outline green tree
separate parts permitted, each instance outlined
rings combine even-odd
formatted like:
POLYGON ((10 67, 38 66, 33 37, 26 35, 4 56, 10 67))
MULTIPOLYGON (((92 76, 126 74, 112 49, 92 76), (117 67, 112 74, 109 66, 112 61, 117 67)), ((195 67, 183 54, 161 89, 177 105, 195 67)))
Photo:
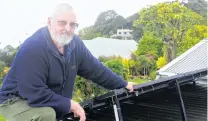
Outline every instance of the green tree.
POLYGON ((4 69, 5 65, 5 63, 1 61, 0 62, 0 73, 2 73, 4 69))
POLYGON ((139 19, 139 13, 138 12, 126 18, 127 22, 125 26, 126 28, 131 29, 133 28, 133 24, 135 20, 139 19))
POLYGON ((96 20, 95 25, 94 23, 94 27, 95 31, 99 32, 103 35, 105 35, 109 36, 114 34, 115 32, 116 34, 116 30, 119 29, 123 28, 126 23, 126 22, 125 18, 124 18, 116 13, 114 10, 110 10, 100 13, 96 20))
POLYGON ((177 53, 177 49, 184 36, 189 29, 193 28, 193 25, 199 24, 200 22, 203 18, 198 14, 177 2, 172 2, 174 3, 161 3, 153 6, 149 8, 146 8, 141 11, 140 12, 140 17, 139 19, 135 21, 134 25, 135 27, 142 26, 144 27, 144 31, 148 31, 153 32, 155 36, 162 39, 165 45, 166 55, 167 61, 169 62, 175 58, 176 58, 177 53))
POLYGON ((19 48, 13 48, 12 46, 8 45, 6 47, 5 46, 3 50, 0 50, 0 61, 4 62, 6 66, 10 67, 11 66, 15 56, 18 49, 19 48))
POLYGON ((138 42, 143 35, 143 28, 141 27, 137 27, 139 28, 133 28, 133 30, 132 35, 134 40, 138 42))
POLYGON ((96 30, 91 26, 92 27, 87 27, 79 31, 79 37, 84 40, 90 40, 97 37, 102 37, 103 36, 100 32, 96 32, 96 30))
POLYGON ((10 67, 4 67, 4 68, 1 74, 1 76, 4 80, 5 75, 6 76, 10 69, 10 67))
POLYGON ((163 43, 162 39, 158 38, 157 36, 153 35, 154 34, 150 32, 146 32, 143 37, 139 40, 138 44, 137 53, 139 55, 152 54, 157 57, 162 56, 163 54, 163 43))
POLYGON ((113 60, 120 59, 121 61, 122 57, 113 55, 114 56, 99 56, 98 60, 101 62, 105 62, 104 63, 108 61, 113 60))
POLYGON ((95 24, 95 26, 99 26, 104 24, 108 24, 109 23, 119 15, 114 11, 116 10, 106 10, 108 11, 101 12, 97 18, 95 24))
POLYGON ((4 72, 3 72, 6 65, 5 64, 5 63, 0 61, 0 76, 1 74, 0 79, 0 88, 3 81, 4 77, 2 76, 4 72))
POLYGON ((126 19, 120 15, 119 15, 113 10, 109 10, 107 11, 101 12, 97 18, 95 24, 89 27, 87 27, 79 31, 79 36, 83 39, 92 39, 96 37, 110 37, 110 35, 112 35, 116 33, 117 29, 120 29, 124 27, 126 23, 126 19))
POLYGON ((160 69, 161 68, 167 64, 166 58, 164 57, 159 57, 157 61, 157 68, 160 69))
POLYGON ((106 62, 105 63, 106 66, 118 75, 122 77, 124 77, 125 70, 123 64, 122 65, 122 60, 120 59, 116 59, 114 60, 110 60, 106 62))
POLYGON ((78 102, 82 102, 82 101, 90 99, 100 95, 104 94, 108 92, 108 90, 100 86, 99 86, 91 81, 83 78, 79 76, 76 76, 74 90, 73 95, 73 99, 77 101, 78 102))
POLYGON ((189 29, 186 34, 185 33, 184 39, 180 44, 179 48, 179 52, 178 55, 182 54, 183 53, 187 50, 192 47, 196 44, 203 39, 208 37, 208 32, 207 34, 208 28, 208 26, 202 25, 195 25, 193 29, 189 29))
POLYGON ((133 30, 132 35, 133 35, 133 39, 137 41, 142 37, 143 33, 143 27, 142 26, 136 27, 133 26, 134 21, 139 19, 139 15, 140 16, 138 12, 126 18, 127 21, 125 25, 124 24, 124 28, 130 29, 133 30))
POLYGON ((130 67, 129 60, 127 59, 122 59, 122 63, 124 68, 123 78, 126 80, 128 80, 128 79, 130 75, 130 67))
POLYGON ((129 63, 129 67, 130 75, 134 76, 138 74, 140 73, 136 70, 138 70, 135 65, 136 65, 136 63, 135 59, 133 59, 135 60, 131 59, 127 62, 129 63))
POLYGON ((202 24, 207 25, 207 1, 203 0, 188 0, 188 3, 184 5, 186 6, 186 7, 199 14, 204 18, 201 23, 204 23, 202 24))
POLYGON ((152 66, 152 64, 151 60, 144 55, 141 55, 137 57, 137 62, 136 60, 135 66, 138 70, 139 69, 140 74, 144 75, 145 76, 149 74, 152 66))

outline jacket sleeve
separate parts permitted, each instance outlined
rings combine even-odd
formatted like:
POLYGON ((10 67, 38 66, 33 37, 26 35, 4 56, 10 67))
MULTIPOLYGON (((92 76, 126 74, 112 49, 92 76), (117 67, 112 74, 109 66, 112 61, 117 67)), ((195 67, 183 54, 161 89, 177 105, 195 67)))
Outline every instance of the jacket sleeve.
MULTIPOLYGON (((33 107, 52 107, 56 112, 56 114, 63 114, 63 115, 69 112, 70 106, 70 99, 57 94, 47 87, 49 86, 46 85, 47 81, 48 71, 47 61, 45 53, 42 49, 37 48, 39 47, 24 46, 26 47, 21 47, 16 56, 14 63, 15 70, 16 70, 17 86, 20 96, 26 99, 28 104, 33 107)), ((59 115, 56 116, 59 117, 59 115)))
POLYGON ((79 66, 78 72, 78 76, 79 75, 87 79, 91 80, 95 83, 96 83, 101 86, 107 89, 117 89, 126 87, 127 83, 126 81, 121 78, 121 77, 117 75, 104 65, 97 59, 94 57, 84 44, 82 40, 80 40, 80 47, 79 45, 81 52, 80 51, 81 59, 79 66))

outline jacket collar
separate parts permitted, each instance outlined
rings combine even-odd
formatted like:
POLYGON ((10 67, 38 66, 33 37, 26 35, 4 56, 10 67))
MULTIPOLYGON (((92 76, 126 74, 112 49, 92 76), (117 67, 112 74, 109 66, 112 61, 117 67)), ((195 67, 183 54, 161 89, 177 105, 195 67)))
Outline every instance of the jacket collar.
MULTIPOLYGON (((45 42, 46 40, 47 49, 54 54, 56 55, 54 56, 60 57, 59 54, 58 50, 53 42, 53 41, 50 34, 47 26, 42 28, 42 32, 44 37, 45 42)), ((64 47, 64 50, 68 50, 64 52, 66 53, 64 54, 70 55, 68 54, 72 54, 71 53, 75 47, 76 43, 75 44, 75 40, 73 36, 73 40, 68 44, 64 47)))

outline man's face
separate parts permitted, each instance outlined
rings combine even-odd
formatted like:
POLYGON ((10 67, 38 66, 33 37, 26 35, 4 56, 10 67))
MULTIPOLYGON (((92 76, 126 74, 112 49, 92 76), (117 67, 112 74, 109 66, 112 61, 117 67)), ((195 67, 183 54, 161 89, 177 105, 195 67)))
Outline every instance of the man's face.
POLYGON ((48 24, 52 39, 56 41, 56 43, 60 45, 61 46, 63 46, 69 43, 70 43, 73 38, 74 32, 76 28, 79 25, 76 22, 76 17, 73 11, 64 11, 66 12, 61 12, 57 14, 52 18, 49 18, 48 20, 48 24))

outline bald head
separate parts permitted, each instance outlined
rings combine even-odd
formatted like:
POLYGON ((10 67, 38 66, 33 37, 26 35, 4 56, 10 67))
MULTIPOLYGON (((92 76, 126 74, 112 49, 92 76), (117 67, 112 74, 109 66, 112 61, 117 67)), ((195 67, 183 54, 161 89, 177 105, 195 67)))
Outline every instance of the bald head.
POLYGON ((57 16, 55 15, 58 15, 64 12, 70 11, 74 11, 73 10, 72 6, 66 3, 62 3, 62 4, 57 5, 52 14, 51 17, 53 17, 53 18, 57 16))

